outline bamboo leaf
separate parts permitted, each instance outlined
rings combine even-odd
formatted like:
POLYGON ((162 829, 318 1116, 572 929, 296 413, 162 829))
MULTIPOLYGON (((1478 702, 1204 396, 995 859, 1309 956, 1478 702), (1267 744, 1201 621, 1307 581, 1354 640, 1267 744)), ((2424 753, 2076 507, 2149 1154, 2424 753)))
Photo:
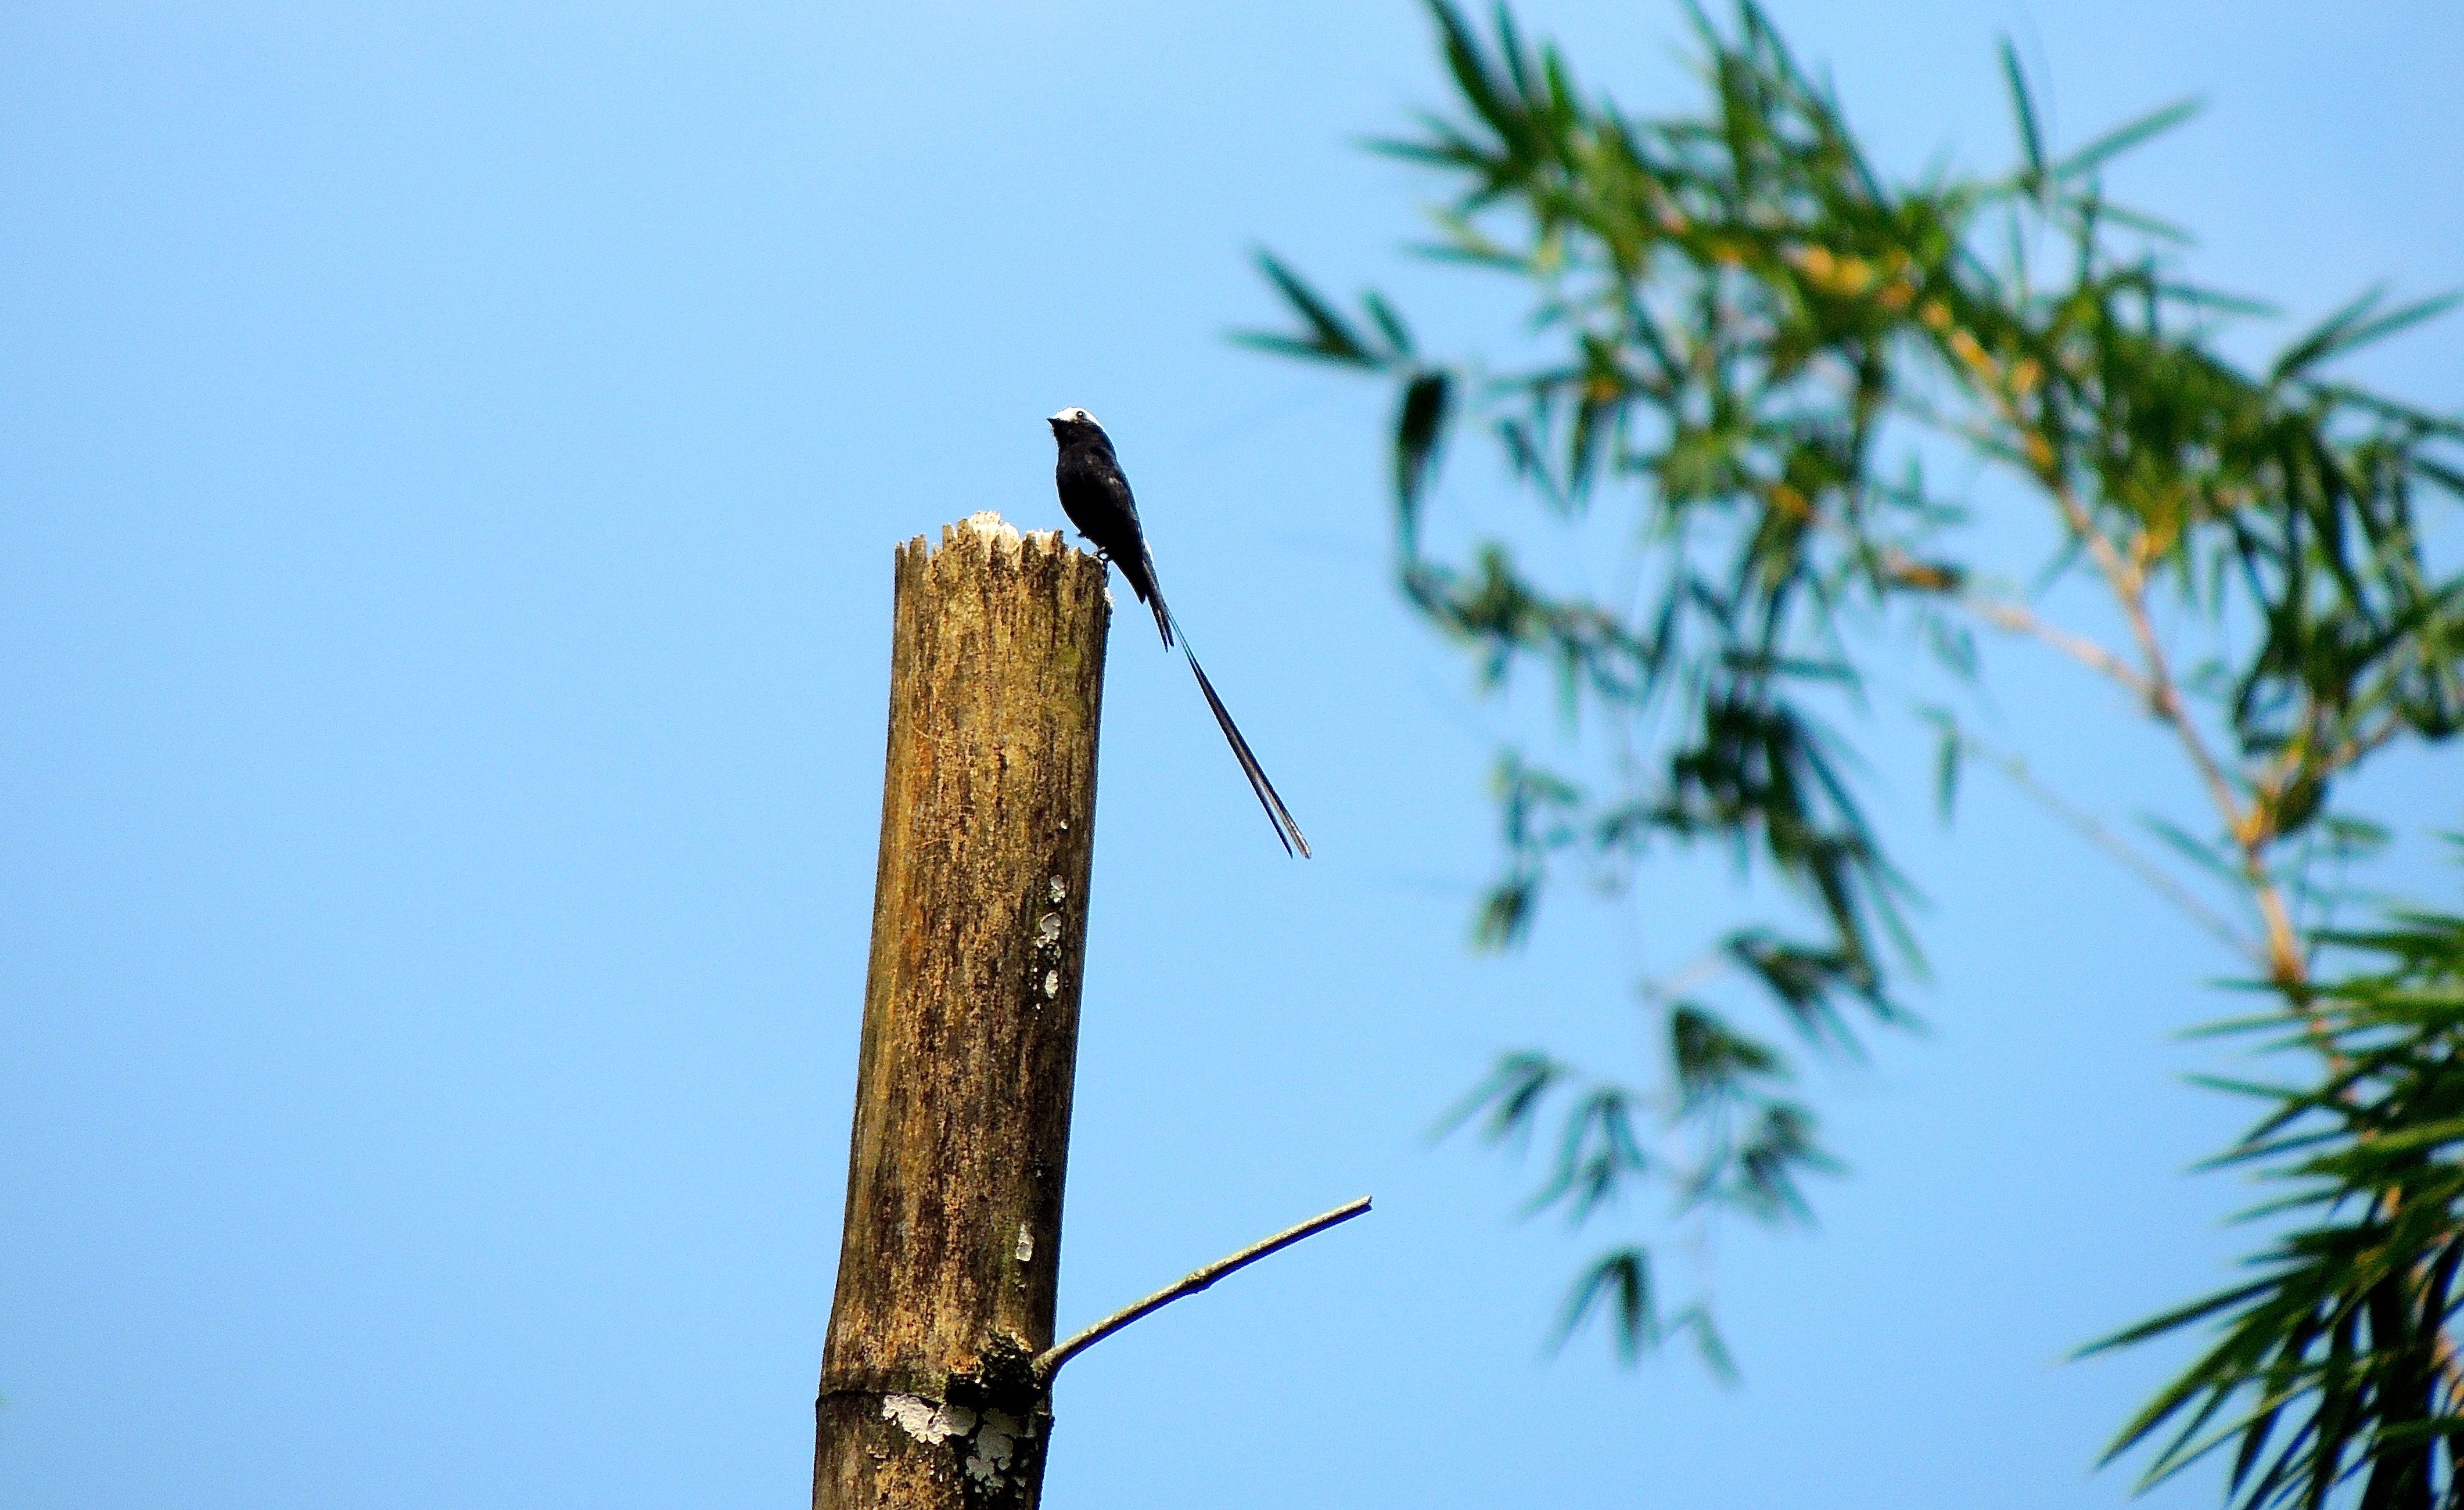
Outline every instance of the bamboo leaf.
POLYGON ((1319 295, 1275 256, 1262 250, 1254 254, 1258 265, 1309 330, 1300 338, 1268 334, 1240 334, 1234 339, 1256 348, 1360 367, 1376 368, 1385 361, 1319 295))
POLYGON ((2014 49, 2007 37, 1999 43, 1999 55, 2021 143, 2026 171, 2024 183, 2031 192, 2039 192, 2048 181, 2042 137, 2035 109, 2014 49))
POLYGON ((2198 113, 2203 104, 2195 98, 2185 98, 2141 117, 2100 137, 2053 165, 2051 172, 2057 180, 2074 180, 2089 175, 2114 157, 2187 121, 2198 113))

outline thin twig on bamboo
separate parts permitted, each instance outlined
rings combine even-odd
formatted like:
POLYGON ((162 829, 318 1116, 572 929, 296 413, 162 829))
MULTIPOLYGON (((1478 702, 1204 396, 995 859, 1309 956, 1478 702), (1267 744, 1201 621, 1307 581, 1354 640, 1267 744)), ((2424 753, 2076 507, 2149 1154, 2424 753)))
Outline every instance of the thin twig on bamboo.
POLYGON ((1270 1236, 1196 1270, 1177 1282, 1106 1317, 1037 1356, 1031 1365, 1038 1384, 1047 1386, 1062 1365, 1089 1346, 1174 1301, 1203 1290, 1224 1277, 1281 1249, 1370 1211, 1373 1199, 1365 1195, 1270 1236))

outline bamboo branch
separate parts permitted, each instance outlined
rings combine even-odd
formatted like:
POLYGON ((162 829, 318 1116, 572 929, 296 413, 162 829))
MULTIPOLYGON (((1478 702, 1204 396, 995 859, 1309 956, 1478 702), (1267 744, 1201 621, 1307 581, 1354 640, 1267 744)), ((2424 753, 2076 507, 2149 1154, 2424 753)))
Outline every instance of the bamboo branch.
POLYGON ((1956 600, 1962 606, 2004 630, 2031 637, 2057 649, 2124 687, 2139 702, 2153 704, 2155 694, 2146 678, 2128 666, 2122 658, 2092 641, 2045 621, 2026 607, 2001 600, 1963 593, 1956 600))
MULTIPOLYGON (((2279 986, 2299 987, 2308 978, 2299 938, 2278 886, 2266 871, 2264 849, 2267 837, 2234 796, 2232 781, 2186 709, 2145 602, 2145 567, 2124 558, 2113 540, 2104 534, 2057 464, 2035 463, 2030 470, 2055 501, 2068 527, 2085 545, 2122 609, 2142 658, 2148 708, 2158 719, 2172 728, 2199 779, 2242 852, 2242 866, 2265 927, 2268 969, 2279 986)), ((1992 395, 2005 423, 2023 432, 2029 430, 2009 395, 1992 395)))
MULTIPOLYGON (((2144 572, 2121 564, 2109 541, 2097 532, 2091 542, 2092 551, 2101 544, 2100 561, 2113 560, 2107 572, 2146 664, 2148 678, 2157 695, 2150 705, 2159 717, 2171 726, 2211 799, 2242 851, 2243 868, 2265 925, 2270 975, 2281 986, 2300 986, 2308 975, 2299 939, 2279 886, 2267 873, 2264 851, 2268 836, 2261 832, 2255 808, 2246 812, 2234 797, 2230 779, 2185 709, 2145 605, 2144 572)), ((2065 487, 2062 491, 2065 513, 2079 508, 2065 487)))
POLYGON ((1224 1277, 1291 1244, 1370 1211, 1373 1198, 1365 1195, 1270 1236, 1196 1270, 1177 1282, 1106 1317, 1034 1358, 1031 1366, 1037 1385, 1047 1388, 1060 1368, 1078 1353, 1174 1301, 1202 1291, 1224 1277))
POLYGON ((1984 744, 1963 730, 1955 730, 1952 735, 1997 769, 2019 789, 2081 836, 2113 858, 2234 952, 2263 965, 2265 961, 2260 950, 2187 887, 2176 877, 2134 848, 2093 815, 2071 804, 2062 796, 2035 777, 2022 759, 1984 744))

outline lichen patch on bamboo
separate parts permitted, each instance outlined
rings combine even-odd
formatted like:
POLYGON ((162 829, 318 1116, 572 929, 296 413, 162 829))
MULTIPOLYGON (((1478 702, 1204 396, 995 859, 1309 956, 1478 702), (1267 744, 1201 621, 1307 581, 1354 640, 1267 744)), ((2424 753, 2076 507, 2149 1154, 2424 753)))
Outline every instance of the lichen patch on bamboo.
POLYGON ((1020 1443, 1035 1436, 1035 1416, 1024 1419, 990 1406, 980 1412, 959 1405, 901 1392, 884 1397, 881 1415, 917 1442, 934 1449, 955 1441, 954 1455, 960 1455, 963 1475, 987 1491, 1006 1488, 1014 1467, 1021 1466, 1020 1443))
POLYGON ((1021 1437, 1030 1434, 1030 1427, 997 1410, 988 1410, 964 1466, 967 1475, 987 1488, 997 1489, 1002 1486, 1004 1477, 1010 1468, 1016 1446, 1021 1437))
POLYGON ((937 1445, 953 1436, 964 1436, 976 1428, 976 1413, 965 1408, 909 1394, 892 1394, 885 1398, 882 1411, 883 1418, 893 1421, 914 1438, 927 1444, 937 1445))

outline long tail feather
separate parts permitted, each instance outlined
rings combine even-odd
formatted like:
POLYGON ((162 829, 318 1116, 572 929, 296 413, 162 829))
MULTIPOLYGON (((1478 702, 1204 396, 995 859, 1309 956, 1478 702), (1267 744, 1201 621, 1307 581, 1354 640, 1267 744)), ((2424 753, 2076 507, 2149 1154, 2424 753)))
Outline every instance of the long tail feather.
POLYGON ((1180 637, 1180 646, 1201 690, 1229 743, 1243 770, 1269 818, 1288 856, 1296 850, 1300 858, 1311 858, 1309 846, 1196 658, 1184 632, 1180 637))
POLYGON ((1125 560, 1122 564, 1123 575, 1140 600, 1150 607, 1155 620, 1164 647, 1168 650, 1174 647, 1177 629, 1177 623, 1167 606, 1156 581, 1153 559, 1141 541, 1139 545, 1140 558, 1134 565, 1125 560))

